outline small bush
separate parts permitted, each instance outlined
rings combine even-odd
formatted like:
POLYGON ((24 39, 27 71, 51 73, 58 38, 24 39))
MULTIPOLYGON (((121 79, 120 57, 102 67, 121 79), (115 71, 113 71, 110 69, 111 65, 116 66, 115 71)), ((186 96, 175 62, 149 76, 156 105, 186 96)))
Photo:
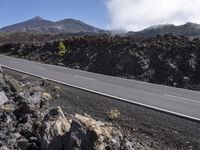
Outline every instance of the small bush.
POLYGON ((121 114, 119 111, 120 110, 115 109, 111 109, 107 114, 109 119, 113 120, 118 118, 121 114))
POLYGON ((64 44, 62 40, 61 42, 60 40, 58 48, 59 52, 58 50, 58 56, 63 57, 64 57, 68 50, 68 48, 67 50, 64 44))

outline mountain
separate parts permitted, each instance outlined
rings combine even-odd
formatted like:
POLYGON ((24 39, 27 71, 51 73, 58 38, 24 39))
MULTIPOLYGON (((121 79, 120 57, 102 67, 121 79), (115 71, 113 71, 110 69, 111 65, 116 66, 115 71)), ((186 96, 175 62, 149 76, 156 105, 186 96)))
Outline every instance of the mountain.
POLYGON ((81 21, 73 19, 66 19, 55 22, 47 20, 44 19, 38 16, 29 20, 19 23, 1 28, 0 31, 1 32, 24 32, 43 33, 77 33, 81 32, 98 33, 100 32, 103 31, 95 27, 89 25, 81 21))
POLYGON ((174 35, 182 35, 188 37, 200 37, 200 24, 197 24, 189 22, 185 24, 177 26, 176 26, 172 24, 167 24, 152 26, 145 29, 137 32, 131 31, 123 35, 123 31, 105 31, 87 24, 79 20, 71 19, 64 19, 56 22, 52 21, 46 20, 38 16, 26 21, 12 25, 4 27, 0 29, 0 32, 21 32, 42 33, 92 33, 111 33, 109 32, 123 36, 140 37, 148 38, 149 37, 153 37, 157 35, 162 35, 171 33, 174 35))
POLYGON ((126 34, 129 36, 138 37, 142 37, 146 38, 155 36, 159 34, 160 35, 162 35, 172 33, 174 35, 182 35, 188 37, 200 37, 200 25, 193 23, 189 22, 183 25, 176 26, 172 24, 168 24, 162 25, 152 26, 141 31, 135 32, 134 32, 131 31, 126 34))

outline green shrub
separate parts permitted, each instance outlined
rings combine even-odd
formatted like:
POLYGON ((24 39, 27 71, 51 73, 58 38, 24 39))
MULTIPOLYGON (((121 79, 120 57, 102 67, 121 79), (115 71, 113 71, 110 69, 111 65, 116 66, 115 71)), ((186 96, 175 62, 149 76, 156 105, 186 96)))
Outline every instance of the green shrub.
POLYGON ((63 42, 64 41, 60 41, 59 43, 58 50, 58 56, 62 57, 66 56, 65 55, 68 51, 68 50, 65 46, 63 42))

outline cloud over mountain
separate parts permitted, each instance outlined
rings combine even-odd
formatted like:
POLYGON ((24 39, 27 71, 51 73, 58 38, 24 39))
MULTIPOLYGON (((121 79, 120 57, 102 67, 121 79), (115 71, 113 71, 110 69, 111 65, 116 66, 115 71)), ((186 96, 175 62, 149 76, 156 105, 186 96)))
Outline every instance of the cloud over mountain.
POLYGON ((160 24, 173 23, 171 24, 179 25, 189 21, 191 22, 200 23, 200 17, 199 13, 200 7, 200 1, 198 0, 106 0, 106 5, 108 9, 110 19, 111 23, 110 24, 110 28, 115 29, 137 30, 139 30, 151 25, 160 24))

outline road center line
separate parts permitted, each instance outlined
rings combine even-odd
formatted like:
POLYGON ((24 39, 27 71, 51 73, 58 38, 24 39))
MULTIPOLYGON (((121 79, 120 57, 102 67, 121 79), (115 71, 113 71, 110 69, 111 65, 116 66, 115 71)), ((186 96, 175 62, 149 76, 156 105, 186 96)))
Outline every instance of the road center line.
POLYGON ((91 78, 86 77, 77 75, 72 75, 75 77, 81 78, 89 80, 98 81, 98 80, 91 78))
POLYGON ((200 105, 200 101, 190 99, 176 96, 165 94, 164 95, 165 97, 169 97, 173 98, 180 99, 187 101, 194 102, 195 103, 199 103, 200 105))

